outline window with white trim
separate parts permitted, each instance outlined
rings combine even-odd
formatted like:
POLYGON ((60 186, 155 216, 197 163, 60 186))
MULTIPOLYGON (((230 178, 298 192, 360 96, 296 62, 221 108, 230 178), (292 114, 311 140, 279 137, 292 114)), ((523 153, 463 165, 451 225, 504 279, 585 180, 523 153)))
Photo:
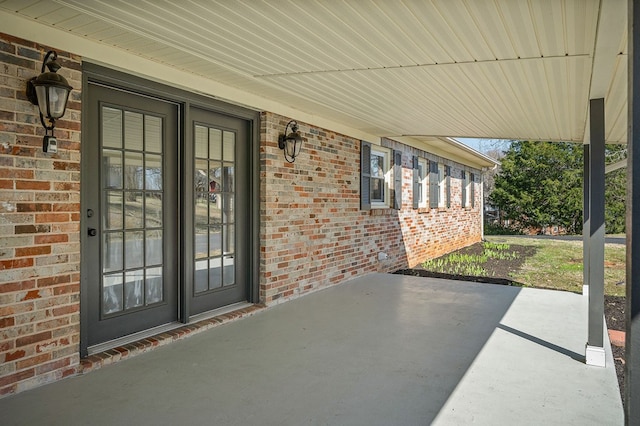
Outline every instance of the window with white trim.
POLYGON ((391 208, 392 198, 393 170, 391 166, 393 153, 390 149, 372 144, 368 142, 362 141, 361 144, 361 209, 366 210, 380 208, 391 208))

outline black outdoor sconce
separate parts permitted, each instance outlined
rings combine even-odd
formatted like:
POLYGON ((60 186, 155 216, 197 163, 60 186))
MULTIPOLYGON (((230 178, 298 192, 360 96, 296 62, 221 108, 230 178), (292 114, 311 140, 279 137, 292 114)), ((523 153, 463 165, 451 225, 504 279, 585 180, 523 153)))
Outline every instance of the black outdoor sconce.
POLYGON ((55 121, 63 116, 65 112, 69 95, 72 89, 65 78, 56 72, 62 67, 56 62, 58 54, 54 51, 49 51, 45 56, 42 66, 40 75, 31 79, 27 83, 27 87, 26 94, 31 103, 39 107, 41 123, 45 129, 45 135, 43 141, 43 152, 57 152, 57 141, 53 135, 53 130, 55 126, 55 121), (45 73, 45 66, 50 70, 45 73))
POLYGON ((290 163, 295 162, 295 158, 299 155, 303 140, 298 129, 298 125, 295 120, 291 120, 285 128, 284 134, 280 134, 278 138, 278 145, 280 149, 284 150, 284 156, 286 161, 290 163), (291 133, 287 134, 288 127, 291 126, 291 133))

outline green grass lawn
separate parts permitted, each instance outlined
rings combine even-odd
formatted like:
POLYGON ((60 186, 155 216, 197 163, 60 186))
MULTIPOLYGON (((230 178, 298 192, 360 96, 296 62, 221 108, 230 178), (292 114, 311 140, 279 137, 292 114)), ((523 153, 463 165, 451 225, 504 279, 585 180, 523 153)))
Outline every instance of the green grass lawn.
MULTIPOLYGON (((486 236, 487 241, 517 245, 531 246, 536 248, 536 253, 531 257, 527 258, 520 271, 514 274, 512 279, 530 287, 550 288, 575 292, 581 292, 583 283, 582 241, 565 241, 546 239, 537 239, 502 236, 486 236)), ((625 246, 620 244, 605 244, 605 295, 625 296, 626 252, 625 246)))

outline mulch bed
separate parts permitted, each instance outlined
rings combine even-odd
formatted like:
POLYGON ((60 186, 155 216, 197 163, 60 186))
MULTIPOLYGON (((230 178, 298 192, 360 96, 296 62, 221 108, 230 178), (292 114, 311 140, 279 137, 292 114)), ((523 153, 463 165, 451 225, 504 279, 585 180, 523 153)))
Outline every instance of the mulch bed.
MULTIPOLYGON (((527 259, 535 254, 536 248, 526 246, 510 245, 509 251, 515 251, 518 255, 516 259, 488 259, 483 266, 492 276, 486 277, 444 274, 426 270, 419 266, 414 268, 397 270, 395 274, 400 274, 424 277, 439 278, 504 285, 520 286, 524 284, 511 280, 511 273, 518 271, 527 259)), ((612 296, 605 296, 605 303, 604 310, 607 329, 625 331, 625 310, 626 302, 624 297, 612 296)), ((624 380, 625 348, 620 346, 612 345, 612 349, 621 396, 624 404, 624 380)), ((483 243, 477 243, 456 252, 463 254, 483 254, 483 243)))

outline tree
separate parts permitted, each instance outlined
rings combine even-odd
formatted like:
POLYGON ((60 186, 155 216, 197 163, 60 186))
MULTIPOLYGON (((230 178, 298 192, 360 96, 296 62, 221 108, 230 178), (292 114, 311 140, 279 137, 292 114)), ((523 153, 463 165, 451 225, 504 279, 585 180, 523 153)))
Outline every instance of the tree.
POLYGON ((495 178, 495 189, 490 195, 490 202, 502 212, 503 218, 511 220, 514 226, 521 230, 537 229, 549 226, 558 226, 563 228, 569 233, 580 233, 582 226, 582 145, 569 143, 514 141, 506 152, 501 162, 501 171, 495 178))
MULTIPOLYGON (((548 142, 517 141, 512 143, 502 159, 500 172, 495 176, 495 188, 489 196, 489 202, 502 211, 503 219, 509 219, 518 230, 527 230, 543 228, 547 226, 556 226, 564 228, 567 233, 576 234, 582 232, 583 150, 582 144, 548 142)), ((625 233, 625 221, 626 175, 625 168, 606 174, 605 191, 605 228, 608 233, 625 233)), ((608 164, 626 158, 626 147, 618 145, 606 145, 606 160, 608 164)))

